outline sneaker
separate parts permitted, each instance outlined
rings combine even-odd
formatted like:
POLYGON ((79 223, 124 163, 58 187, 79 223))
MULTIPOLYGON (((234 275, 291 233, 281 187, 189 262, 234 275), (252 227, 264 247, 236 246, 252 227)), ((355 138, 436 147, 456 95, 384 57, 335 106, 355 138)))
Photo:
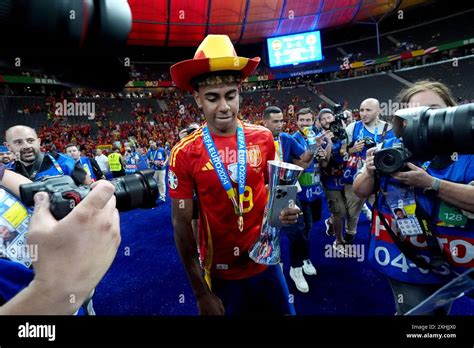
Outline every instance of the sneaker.
POLYGON ((367 204, 364 204, 363 208, 362 209, 362 210, 368 221, 372 221, 372 213, 370 209, 368 208, 367 204))
POLYGON ((303 260, 303 270, 305 274, 310 275, 316 275, 317 273, 317 272, 310 259, 306 259, 308 260, 303 260))
POLYGON ((299 291, 303 293, 307 293, 309 291, 309 287, 303 275, 302 267, 299 267, 295 268, 291 267, 290 269, 290 273, 289 273, 291 278, 295 283, 296 287, 299 291))
POLYGON ((343 241, 342 243, 335 240, 333 244, 333 249, 342 256, 343 255, 347 255, 346 248, 345 249, 345 244, 343 241))
POLYGON ((331 237, 333 237, 334 236, 334 232, 332 223, 330 219, 331 218, 329 218, 325 220, 326 232, 327 235, 331 237))
POLYGON ((355 238, 355 234, 351 234, 346 232, 346 234, 344 238, 344 243, 349 244, 351 244, 355 238))

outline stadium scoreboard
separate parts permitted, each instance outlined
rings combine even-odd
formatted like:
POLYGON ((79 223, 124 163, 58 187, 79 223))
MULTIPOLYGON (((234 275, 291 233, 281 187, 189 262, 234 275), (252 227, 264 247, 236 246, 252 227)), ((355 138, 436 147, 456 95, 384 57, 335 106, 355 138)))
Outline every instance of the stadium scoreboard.
POLYGON ((320 31, 314 31, 310 32, 267 38, 267 47, 270 67, 276 67, 301 64, 311 62, 320 61, 324 59, 322 52, 320 35, 320 31))

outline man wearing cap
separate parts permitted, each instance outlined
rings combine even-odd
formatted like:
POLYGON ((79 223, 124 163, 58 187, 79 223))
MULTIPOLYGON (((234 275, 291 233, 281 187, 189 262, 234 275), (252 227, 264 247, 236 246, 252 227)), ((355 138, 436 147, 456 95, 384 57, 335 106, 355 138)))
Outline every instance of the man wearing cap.
MULTIPOLYGON (((259 236, 267 197, 267 162, 276 156, 272 133, 263 127, 243 123, 238 119, 239 107, 239 90, 241 82, 252 73, 260 61, 258 57, 251 59, 238 57, 228 35, 208 35, 199 46, 193 59, 180 62, 172 66, 170 70, 173 81, 177 87, 192 92, 197 105, 204 113, 206 124, 179 142, 172 150, 170 159, 169 182, 170 196, 172 200, 172 217, 176 244, 196 298, 200 314, 236 315, 254 313, 271 313, 279 315, 294 315, 294 307, 290 302, 288 288, 280 267, 257 264, 249 258, 248 252, 259 236), (199 259, 196 250, 196 242, 192 232, 193 192, 197 194, 199 202, 199 229, 198 233, 199 259)), ((284 224, 296 223, 299 208, 285 208, 279 217, 284 224)))
POLYGON ((0 162, 4 164, 5 165, 7 165, 14 162, 14 157, 12 153, 8 148, 7 146, 0 146, 0 162))

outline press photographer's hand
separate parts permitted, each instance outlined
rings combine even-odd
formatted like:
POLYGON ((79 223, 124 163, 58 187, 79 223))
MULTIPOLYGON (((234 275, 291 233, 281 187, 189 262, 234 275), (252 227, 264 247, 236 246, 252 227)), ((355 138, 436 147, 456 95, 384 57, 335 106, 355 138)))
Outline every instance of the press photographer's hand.
POLYGON ((411 170, 403 172, 398 172, 392 175, 393 178, 397 180, 406 185, 414 187, 422 188, 426 188, 430 187, 433 182, 434 178, 421 168, 411 163, 407 163, 407 167, 411 170))
POLYGON ((64 307, 58 306, 58 302, 68 307, 70 314, 74 313, 100 281, 110 266, 115 257, 120 241, 120 222, 114 194, 114 186, 106 181, 99 181, 93 184, 91 193, 73 209, 71 213, 58 222, 50 213, 50 201, 46 192, 40 192, 35 195, 35 209, 30 224, 28 240, 28 244, 38 246, 38 259, 32 263, 36 274, 32 285, 44 296, 38 300, 50 302, 58 307, 57 314, 64 314, 64 307))
POLYGON ((362 151, 364 149, 365 143, 363 140, 359 140, 354 143, 354 146, 349 149, 349 153, 354 153, 362 151))
POLYGON ((367 149, 366 158, 366 169, 367 173, 373 176, 375 172, 376 168, 374 164, 374 161, 376 148, 375 147, 368 150, 367 149))

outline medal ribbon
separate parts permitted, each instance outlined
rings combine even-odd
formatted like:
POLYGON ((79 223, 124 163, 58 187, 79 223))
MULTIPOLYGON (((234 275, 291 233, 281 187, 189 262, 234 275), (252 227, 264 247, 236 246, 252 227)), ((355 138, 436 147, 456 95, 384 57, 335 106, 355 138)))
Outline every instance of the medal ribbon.
POLYGON ((247 159, 246 146, 244 132, 241 124, 239 123, 237 130, 238 165, 237 171, 239 200, 237 204, 236 195, 231 183, 231 180, 225 167, 220 157, 207 125, 202 129, 203 135, 203 142, 213 165, 217 173, 222 186, 227 193, 228 196, 234 206, 236 212, 239 216, 238 222, 240 231, 243 231, 243 201, 245 189, 246 177, 246 157, 247 159))

